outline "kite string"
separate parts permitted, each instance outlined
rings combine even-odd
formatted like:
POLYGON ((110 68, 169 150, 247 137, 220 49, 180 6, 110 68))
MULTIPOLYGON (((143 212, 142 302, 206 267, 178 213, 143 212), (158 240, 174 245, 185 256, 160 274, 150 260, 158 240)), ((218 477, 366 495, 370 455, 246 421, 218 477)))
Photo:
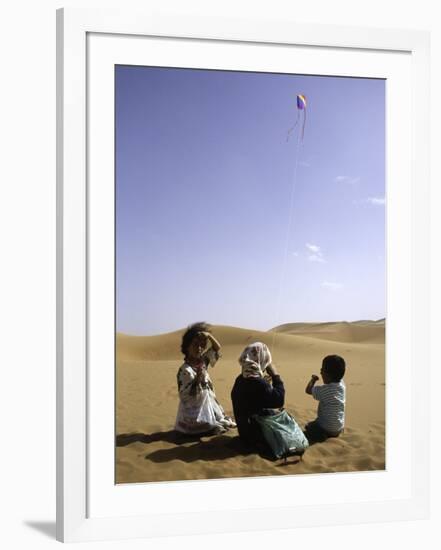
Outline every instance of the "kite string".
MULTIPOLYGON (((296 147, 295 162, 293 174, 293 181, 291 187, 289 212, 285 244, 284 258, 279 287, 279 290, 276 308, 276 317, 274 326, 277 326, 280 319, 280 314, 282 294, 285 284, 289 246, 290 242, 290 235, 292 230, 294 199, 297 177, 298 160, 301 141, 301 133, 298 132, 297 146, 296 147)), ((275 343, 276 331, 273 331, 271 350, 274 351, 275 347, 275 343)))

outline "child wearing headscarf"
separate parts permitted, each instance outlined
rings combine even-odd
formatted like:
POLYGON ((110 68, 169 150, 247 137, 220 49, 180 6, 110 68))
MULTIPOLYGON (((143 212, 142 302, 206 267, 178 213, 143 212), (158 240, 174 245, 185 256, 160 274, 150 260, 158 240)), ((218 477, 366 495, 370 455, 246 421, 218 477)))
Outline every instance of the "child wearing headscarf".
POLYGON ((264 343, 255 342, 244 349, 238 360, 242 370, 241 374, 236 379, 231 394, 235 419, 241 441, 247 445, 252 446, 258 445, 259 435, 250 421, 253 414, 261 414, 266 409, 282 408, 284 404, 285 391, 283 382, 272 362, 270 350, 264 343), (266 376, 270 377, 271 383, 266 380, 266 376))
POLYGON ((179 403, 175 426, 176 431, 186 434, 199 434, 212 432, 220 433, 237 426, 232 419, 227 417, 215 394, 213 385, 207 369, 214 366, 220 357, 220 344, 211 333, 210 327, 207 323, 200 322, 189 326, 182 338, 181 350, 184 355, 184 362, 179 369, 177 375, 179 398, 179 403))

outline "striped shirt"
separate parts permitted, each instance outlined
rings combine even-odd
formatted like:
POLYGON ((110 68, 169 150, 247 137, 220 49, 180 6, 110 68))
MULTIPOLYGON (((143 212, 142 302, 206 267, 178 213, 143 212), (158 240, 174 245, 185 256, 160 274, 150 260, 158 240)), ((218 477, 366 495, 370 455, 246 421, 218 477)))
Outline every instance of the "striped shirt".
POLYGON ((331 434, 338 433, 344 428, 345 408, 345 397, 346 389, 343 380, 337 383, 334 382, 312 387, 312 395, 319 403, 317 421, 322 428, 331 434))

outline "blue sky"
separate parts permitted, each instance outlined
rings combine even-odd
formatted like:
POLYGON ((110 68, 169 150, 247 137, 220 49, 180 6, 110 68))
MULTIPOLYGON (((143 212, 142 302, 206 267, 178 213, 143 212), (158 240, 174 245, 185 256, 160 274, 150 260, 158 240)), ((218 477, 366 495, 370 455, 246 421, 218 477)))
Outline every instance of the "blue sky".
POLYGON ((176 330, 196 321, 266 330, 286 322, 374 319, 385 317, 385 84, 384 80, 162 68, 117 66, 116 75, 116 269, 117 331, 131 334, 148 335, 176 330), (300 92, 307 97, 305 133, 301 141, 302 118, 287 143, 286 137, 297 118, 296 97, 300 92))

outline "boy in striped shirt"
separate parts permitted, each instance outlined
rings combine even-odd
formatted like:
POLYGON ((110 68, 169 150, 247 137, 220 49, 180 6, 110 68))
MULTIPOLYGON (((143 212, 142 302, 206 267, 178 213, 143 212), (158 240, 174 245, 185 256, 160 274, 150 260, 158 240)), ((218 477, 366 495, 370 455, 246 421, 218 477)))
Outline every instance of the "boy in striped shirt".
POLYGON ((343 358, 337 355, 330 355, 323 358, 322 367, 320 373, 324 384, 317 386, 315 385, 319 377, 313 374, 305 389, 306 393, 311 395, 319 402, 318 407, 317 419, 307 424, 305 428, 305 434, 309 441, 323 441, 329 437, 336 437, 344 430, 345 408, 345 395, 346 391, 343 379, 345 372, 345 362, 343 358))

